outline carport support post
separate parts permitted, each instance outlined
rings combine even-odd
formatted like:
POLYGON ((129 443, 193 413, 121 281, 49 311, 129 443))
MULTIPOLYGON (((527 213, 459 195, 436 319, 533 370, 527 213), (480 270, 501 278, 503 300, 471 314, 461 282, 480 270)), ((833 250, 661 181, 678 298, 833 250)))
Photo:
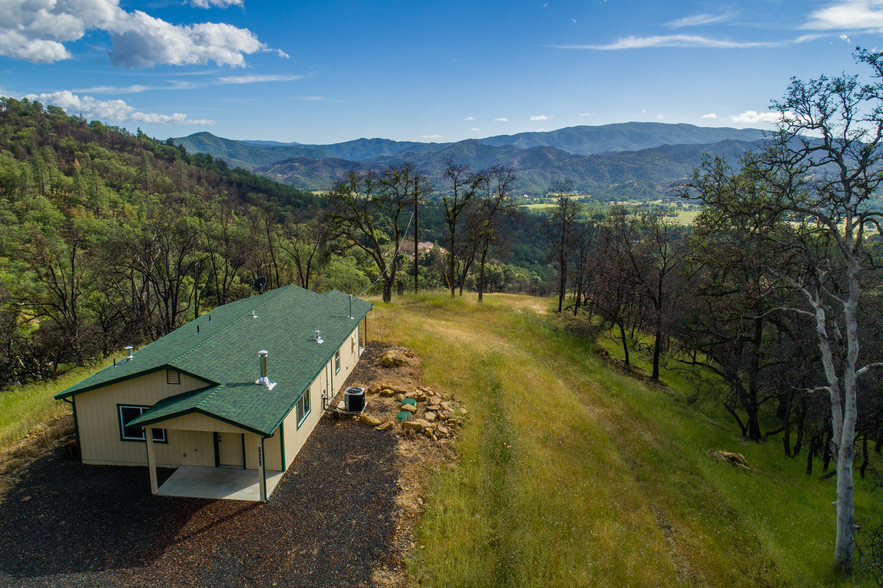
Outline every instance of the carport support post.
POLYGON ((261 502, 267 502, 264 456, 264 439, 261 437, 258 449, 258 463, 259 485, 260 498, 261 502))
POLYGON ((147 462, 149 473, 151 494, 157 494, 158 489, 154 449, 152 440, 153 438, 153 427, 145 427, 145 437, 147 453, 147 462))

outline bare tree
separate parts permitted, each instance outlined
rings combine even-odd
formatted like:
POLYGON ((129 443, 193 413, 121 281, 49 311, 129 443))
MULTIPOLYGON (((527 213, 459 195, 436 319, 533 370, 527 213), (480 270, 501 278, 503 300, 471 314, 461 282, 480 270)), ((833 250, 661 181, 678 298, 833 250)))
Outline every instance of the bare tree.
POLYGON ((480 202, 478 209, 479 230, 478 235, 479 274, 478 285, 478 303, 482 302, 485 289, 485 268, 488 255, 491 245, 499 243, 501 239, 501 229, 500 225, 502 217, 512 212, 510 195, 515 178, 514 172, 511 168, 503 166, 495 166, 486 172, 486 194, 480 202))
POLYGON ((333 205, 326 219, 342 237, 369 255, 377 268, 383 284, 383 302, 390 302, 398 266, 398 252, 406 229, 407 209, 413 205, 413 188, 423 183, 411 163, 386 168, 379 173, 371 172, 365 174, 349 173, 347 179, 335 185, 328 196, 333 205))
MULTIPOLYGON (((458 229, 461 222, 461 215, 477 193, 485 180, 484 174, 473 173, 469 166, 457 164, 450 158, 443 174, 448 182, 449 192, 441 198, 445 211, 445 220, 448 230, 448 261, 445 275, 452 298, 456 295, 456 289, 460 280, 462 263, 457 253, 461 248, 458 229)), ((467 257, 466 264, 470 265, 474 259, 474 248, 470 248, 472 255, 467 257)))
POLYGON ((830 78, 824 76, 808 82, 793 79, 782 100, 773 103, 781 118, 772 146, 764 153, 749 160, 743 168, 763 182, 765 191, 749 193, 731 205, 733 215, 749 206, 754 211, 762 210, 771 230, 757 233, 771 245, 790 250, 793 262, 773 273, 778 281, 798 294, 804 304, 786 309, 809 319, 813 325, 825 380, 811 389, 828 395, 831 414, 831 448, 836 461, 837 480, 835 565, 840 571, 851 572, 854 546, 853 459, 858 409, 857 380, 880 362, 860 362, 861 306, 873 290, 875 238, 880 237, 882 212, 875 193, 883 180, 883 54, 859 50, 856 60, 871 67, 871 81, 866 83, 849 74, 830 78))
POLYGON ((550 193, 555 195, 556 202, 555 207, 549 220, 549 231, 554 247, 552 255, 558 265, 559 271, 559 293, 558 312, 562 312, 569 273, 569 260, 575 245, 575 224, 581 211, 581 207, 574 197, 574 187, 571 180, 555 181, 550 188, 550 193))

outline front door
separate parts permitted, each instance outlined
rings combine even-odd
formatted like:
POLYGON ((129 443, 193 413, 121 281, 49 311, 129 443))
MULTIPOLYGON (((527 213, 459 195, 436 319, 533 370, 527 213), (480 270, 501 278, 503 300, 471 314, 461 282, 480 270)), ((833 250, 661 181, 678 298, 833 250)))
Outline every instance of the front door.
POLYGON ((245 468, 244 453, 244 439, 243 434, 229 433, 216 433, 217 462, 220 467, 245 468))

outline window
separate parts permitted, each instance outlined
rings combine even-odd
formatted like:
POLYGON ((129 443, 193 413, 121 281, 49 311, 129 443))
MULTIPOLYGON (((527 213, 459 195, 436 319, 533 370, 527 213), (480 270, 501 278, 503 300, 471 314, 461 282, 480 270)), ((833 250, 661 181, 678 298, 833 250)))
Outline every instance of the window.
MULTIPOLYGON (((145 441, 145 428, 136 426, 132 427, 126 425, 139 416, 151 407, 145 406, 123 405, 118 405, 119 424, 120 424, 121 439, 125 441, 145 441)), ((153 441, 163 443, 167 442, 165 429, 153 429, 153 441)))
POLYGON ((167 384, 174 385, 180 385, 180 374, 177 370, 173 370, 167 369, 166 372, 167 380, 167 384))
POLYGON ((296 413, 298 428, 300 426, 311 411, 310 402, 310 390, 308 387, 296 402, 296 413))
POLYGON ((341 366, 340 351, 338 350, 335 354, 334 358, 335 366, 335 373, 339 373, 341 366))

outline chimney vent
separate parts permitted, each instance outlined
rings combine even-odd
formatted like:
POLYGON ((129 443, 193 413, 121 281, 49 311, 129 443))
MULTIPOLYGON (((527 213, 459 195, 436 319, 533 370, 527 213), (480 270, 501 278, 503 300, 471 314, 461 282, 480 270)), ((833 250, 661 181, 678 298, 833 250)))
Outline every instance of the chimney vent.
POLYGON ((267 373, 267 366, 268 350, 262 350, 259 352, 261 376, 255 383, 266 387, 268 391, 273 389, 277 383, 270 382, 267 373))
POLYGON ((315 334, 315 340, 318 344, 322 344, 324 341, 321 337, 319 329, 316 329, 315 334))
POLYGON ((127 355, 124 359, 128 360, 132 360, 134 358, 133 353, 133 351, 134 347, 130 345, 124 348, 128 351, 127 355))

